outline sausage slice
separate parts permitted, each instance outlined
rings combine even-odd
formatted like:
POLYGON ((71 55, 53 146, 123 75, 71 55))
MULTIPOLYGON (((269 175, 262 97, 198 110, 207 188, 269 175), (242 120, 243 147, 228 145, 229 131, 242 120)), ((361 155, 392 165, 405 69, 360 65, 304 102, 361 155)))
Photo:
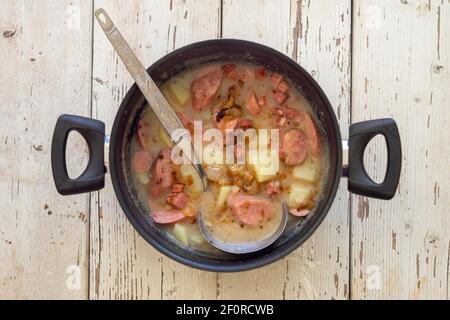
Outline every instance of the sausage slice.
POLYGON ((192 136, 194 135, 194 121, 187 115, 183 112, 177 112, 177 114, 184 127, 189 131, 192 136))
POLYGON ((188 198, 186 194, 182 192, 178 193, 172 193, 166 200, 166 202, 174 207, 174 208, 179 209, 183 209, 187 206, 188 202, 188 198))
POLYGON ((161 210, 157 211, 153 211, 151 215, 152 218, 156 223, 161 224, 169 224, 178 222, 186 218, 184 214, 181 212, 177 210, 161 210))
POLYGON ((218 90, 221 84, 223 76, 221 68, 217 68, 205 74, 194 80, 191 86, 191 90, 193 106, 194 110, 199 111, 203 111, 209 106, 218 90))
POLYGON ((310 114, 305 112, 303 116, 303 124, 304 128, 308 141, 309 146, 311 153, 314 157, 320 156, 321 153, 323 148, 322 144, 322 140, 315 123, 310 114))
POLYGON ((133 156, 132 161, 132 166, 134 170, 138 173, 144 173, 149 171, 151 167, 152 163, 152 157, 150 153, 145 150, 141 150, 136 152, 133 156))
POLYGON ((275 88, 279 88, 278 87, 280 83, 283 79, 283 76, 282 75, 277 73, 273 73, 271 77, 272 81, 273 84, 275 88))
POLYGON ((151 141, 150 132, 150 127, 148 123, 143 119, 140 119, 138 123, 137 129, 138 139, 141 146, 147 149, 150 145, 150 139, 151 141))
POLYGON ((282 144, 282 153, 284 157, 286 164, 291 165, 298 165, 304 162, 306 158, 308 148, 306 135, 302 131, 298 129, 292 129, 284 134, 282 144))
POLYGON ((308 209, 292 209, 288 211, 293 215, 297 217, 303 217, 308 215, 312 212, 308 209))
POLYGON ((158 156, 154 165, 153 170, 153 178, 149 186, 149 192, 151 198, 162 196, 171 186, 173 182, 173 174, 171 158, 171 153, 170 149, 163 149, 158 156))
POLYGON ((255 91, 251 90, 250 91, 247 97, 246 103, 246 107, 249 112, 253 115, 258 115, 260 112, 261 111, 254 92, 255 91))
POLYGON ((273 94, 273 96, 276 102, 281 106, 288 97, 288 95, 287 94, 280 91, 275 91, 273 94))
POLYGON ((238 194, 239 195, 229 196, 227 202, 228 205, 232 210, 233 215, 242 223, 247 225, 254 226, 266 221, 270 218, 275 214, 275 208, 273 203, 269 200, 253 196, 242 195, 238 194))

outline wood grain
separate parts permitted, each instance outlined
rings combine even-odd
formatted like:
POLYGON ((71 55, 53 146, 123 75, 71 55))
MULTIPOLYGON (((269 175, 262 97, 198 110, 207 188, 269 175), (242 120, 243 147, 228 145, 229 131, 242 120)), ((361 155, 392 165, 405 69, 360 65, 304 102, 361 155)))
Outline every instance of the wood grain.
MULTIPOLYGON (((448 106, 450 102, 450 0, 373 1, 249 0, 188 0, 152 1, 87 0, 4 1, 0 4, 0 89, 0 115, 4 120, 0 132, 0 298, 139 299, 391 299, 449 299, 450 259, 450 208, 448 161, 450 146, 448 106), (347 139, 349 123, 391 116, 398 122, 403 144, 403 166, 398 195, 389 202, 348 195, 346 180, 342 182, 332 209, 318 230, 302 247, 283 260, 262 269, 236 274, 207 273, 183 266, 161 255, 135 232, 118 204, 108 175, 105 189, 91 195, 64 197, 57 194, 53 183, 50 164, 51 137, 57 117, 64 113, 90 116, 105 121, 109 133, 117 110, 132 81, 99 27, 93 23, 93 10, 99 7, 106 9, 146 66, 177 47, 201 40, 222 37, 247 39, 271 46, 298 61, 323 87, 338 115, 343 137, 347 139)), ((365 157, 368 171, 377 180, 383 180, 386 157, 382 138, 368 147, 365 157)), ((87 156, 84 141, 76 137, 70 141, 68 165, 73 175, 83 170, 87 156)))
MULTIPOLYGON (((216 276, 212 273, 206 273, 183 266, 161 255, 135 232, 120 208, 108 177, 105 189, 92 198, 91 239, 91 260, 90 297, 98 299, 109 298, 144 299, 153 299, 214 298, 216 293, 216 276)), ((213 0, 203 1, 200 7, 196 1, 132 1, 125 7, 121 1, 95 1, 95 8, 102 7, 106 10, 143 63, 148 66, 162 56, 176 48, 197 41, 218 37, 220 30, 220 1, 213 0)), ((116 111, 123 97, 132 83, 131 78, 113 50, 98 25, 94 27, 93 116, 106 122, 107 132, 110 132, 116 111)))
MULTIPOLYGON (((299 62, 319 83, 323 87, 338 115, 344 137, 348 136, 347 128, 350 120, 350 51, 351 5, 350 1, 237 1, 225 0, 223 6, 223 36, 246 39, 270 46, 286 54, 299 62), (241 12, 246 12, 246 18, 242 19, 241 12)), ((347 299, 349 294, 349 198, 344 180, 333 206, 324 222, 312 237, 298 250, 283 260, 262 269, 239 274, 224 274, 219 276, 219 298, 294 299, 311 299, 316 298, 331 299, 347 299)))
MULTIPOLYGON (((403 168, 398 194, 392 201, 387 202, 358 197, 352 199, 352 298, 449 299, 450 198, 446 192, 450 187, 450 176, 448 172, 448 159, 450 152, 449 114, 450 52, 450 1, 356 1, 354 10, 353 95, 352 120, 357 121, 391 116, 398 122, 403 148, 403 168)), ((382 179, 384 172, 379 165, 386 159, 380 144, 373 144, 365 154, 369 169, 376 178, 382 179)))
MULTIPOLYGON (((62 299, 79 299, 88 297, 88 241, 89 201, 86 195, 63 198, 57 193, 53 182, 50 164, 50 149, 52 132, 58 115, 68 113, 89 116, 91 103, 90 76, 91 68, 92 2, 83 0, 61 1, 22 1, 4 0, 0 6, 0 54, 2 58, 0 84, 0 116, 3 120, 0 130, 0 224, 0 298, 31 299, 35 298, 62 299)), ((86 158, 83 141, 75 138, 67 152, 71 155, 67 166, 79 173, 86 158)))

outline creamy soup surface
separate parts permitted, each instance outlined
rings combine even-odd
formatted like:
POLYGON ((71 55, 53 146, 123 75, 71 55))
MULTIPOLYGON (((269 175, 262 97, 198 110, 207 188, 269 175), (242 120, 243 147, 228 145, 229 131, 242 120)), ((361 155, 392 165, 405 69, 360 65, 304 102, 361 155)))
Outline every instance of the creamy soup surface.
MULTIPOLYGON (((226 136, 226 132, 241 129, 245 132, 255 129, 257 139, 262 129, 278 129, 279 147, 275 152, 279 159, 277 172, 268 173, 266 164, 251 163, 248 145, 243 146, 232 140, 234 163, 203 163, 209 183, 208 191, 204 193, 201 181, 191 164, 175 164, 172 155, 173 144, 151 109, 147 107, 140 117, 132 143, 130 160, 133 183, 140 200, 154 221, 168 232, 183 245, 198 249, 212 249, 201 234, 197 222, 197 216, 201 214, 210 230, 218 240, 235 243, 261 240, 271 235, 279 226, 282 215, 282 204, 286 203, 290 213, 290 224, 294 223, 313 212, 326 169, 326 153, 320 128, 310 105, 301 93, 288 79, 261 66, 236 62, 202 65, 189 70, 167 81, 160 89, 189 132, 194 133, 194 121, 202 121, 202 133, 211 128, 217 129, 226 136)), ((225 142, 220 141, 220 146, 225 151, 225 142)), ((202 146, 206 147, 211 141, 204 141, 202 146)), ((272 141, 266 145, 270 149, 272 141)))

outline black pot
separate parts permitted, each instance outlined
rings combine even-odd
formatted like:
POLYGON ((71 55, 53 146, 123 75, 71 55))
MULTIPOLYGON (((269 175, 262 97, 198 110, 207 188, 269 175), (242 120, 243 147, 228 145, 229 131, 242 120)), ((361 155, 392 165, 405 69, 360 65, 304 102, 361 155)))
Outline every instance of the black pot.
MULTIPOLYGON (((155 225, 148 213, 140 205, 133 190, 130 186, 129 162, 130 143, 137 120, 145 105, 144 98, 136 85, 132 86, 123 101, 116 115, 111 135, 109 150, 110 173, 115 193, 122 208, 131 223, 141 236, 162 253, 188 266, 211 271, 228 272, 248 270, 269 264, 285 256, 305 242, 320 224, 328 212, 333 201, 342 175, 348 175, 348 189, 354 193, 382 199, 391 199, 395 194, 401 172, 401 146, 399 134, 396 124, 392 119, 382 119, 357 123, 350 126, 350 137, 348 143, 348 166, 343 164, 343 144, 335 114, 325 94, 313 78, 297 63, 279 52, 262 45, 240 40, 222 39, 195 43, 177 50, 165 56, 150 67, 147 71, 158 84, 194 65, 214 61, 234 60, 265 65, 269 70, 279 72, 288 78, 301 89, 313 106, 322 125, 329 150, 329 171, 315 213, 306 218, 284 234, 273 244, 263 250, 251 254, 237 255, 220 253, 209 254, 184 248, 175 244, 159 226, 155 225), (378 134, 382 134, 387 142, 388 162, 385 180, 380 184, 375 183, 367 174, 363 164, 363 156, 365 148, 370 140, 378 134)), ((51 158, 54 180, 59 193, 66 195, 95 191, 103 188, 106 169, 104 161, 105 126, 101 121, 72 115, 62 115, 57 121, 53 137, 51 158), (78 179, 69 179, 66 167, 65 151, 68 134, 73 130, 78 131, 86 140, 89 147, 90 157, 86 171, 78 179)))

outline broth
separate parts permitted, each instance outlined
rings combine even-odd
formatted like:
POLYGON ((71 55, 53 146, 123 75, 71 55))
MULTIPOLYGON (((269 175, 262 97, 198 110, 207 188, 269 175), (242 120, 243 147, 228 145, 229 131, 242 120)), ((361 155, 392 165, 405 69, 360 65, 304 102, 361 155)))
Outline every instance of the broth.
MULTIPOLYGON (((280 140, 280 158, 278 171, 265 175, 263 165, 249 163, 250 152, 236 144, 232 145, 235 156, 241 155, 245 162, 240 164, 203 164, 208 176, 209 190, 205 192, 194 168, 189 164, 175 164, 171 151, 173 144, 149 106, 141 113, 131 148, 132 181, 140 200, 154 221, 162 227, 183 245, 202 250, 212 249, 200 233, 196 217, 201 212, 209 229, 219 240, 236 243, 261 240, 271 235, 278 228, 282 215, 282 203, 286 202, 291 212, 288 224, 296 224, 303 217, 313 213, 321 187, 326 167, 326 150, 323 143, 324 139, 312 108, 299 89, 295 88, 288 80, 257 65, 235 62, 203 65, 188 70, 167 81, 160 89, 189 131, 194 132, 194 120, 202 121, 203 131, 214 128, 225 134, 226 129, 258 130, 256 136, 261 136, 261 129, 278 129, 280 140)), ((209 142, 203 141, 204 152, 209 142)))

